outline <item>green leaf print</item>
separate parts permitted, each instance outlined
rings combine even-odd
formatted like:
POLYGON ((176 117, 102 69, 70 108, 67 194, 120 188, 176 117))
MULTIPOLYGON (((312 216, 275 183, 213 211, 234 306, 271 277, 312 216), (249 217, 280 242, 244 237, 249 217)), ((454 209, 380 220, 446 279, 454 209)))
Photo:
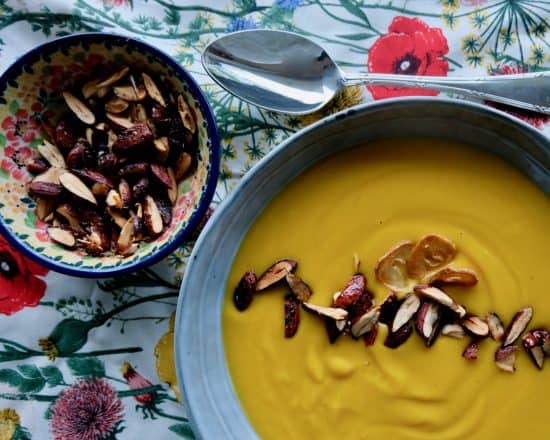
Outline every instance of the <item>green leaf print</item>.
POLYGON ((104 363, 99 358, 95 357, 87 357, 85 358, 72 358, 68 359, 67 364, 75 376, 80 377, 92 378, 97 377, 104 377, 106 373, 104 363))
POLYGON ((20 365, 16 367, 19 371, 8 369, 4 369, 0 370, 0 382, 5 383, 13 387, 18 389, 19 392, 24 393, 35 393, 41 391, 46 384, 46 381, 36 366, 32 365, 20 365))
POLYGON ((10 102, 8 107, 11 114, 12 112, 13 116, 19 109, 19 103, 15 100, 14 100, 10 102))
POLYGON ((11 440, 31 440, 32 438, 31 434, 30 433, 27 429, 20 425, 17 425, 15 432, 11 440))
POLYGON ((195 437, 192 430, 191 431, 190 425, 186 423, 181 423, 183 424, 176 424, 169 427, 168 429, 176 434, 181 437, 189 439, 194 439, 195 437))
POLYGON ((0 134, 0 147, 4 147, 6 144, 7 140, 5 136, 1 133, 0 134))
POLYGON ((41 372, 47 383, 49 387, 52 387, 63 384, 64 382, 63 376, 60 370, 55 366, 47 366, 42 368, 41 367, 41 372))

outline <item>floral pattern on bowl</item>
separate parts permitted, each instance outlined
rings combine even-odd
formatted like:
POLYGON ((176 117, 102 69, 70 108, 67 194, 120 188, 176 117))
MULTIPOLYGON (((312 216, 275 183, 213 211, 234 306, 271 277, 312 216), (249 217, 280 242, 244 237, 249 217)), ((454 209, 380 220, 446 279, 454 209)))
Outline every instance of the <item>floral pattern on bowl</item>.
POLYGON ((168 56, 139 41, 107 34, 94 33, 69 36, 41 46, 26 54, 7 70, 0 80, 0 232, 15 246, 36 261, 54 270, 75 276, 103 277, 139 268, 157 261, 176 248, 200 221, 212 199, 219 170, 219 141, 212 113, 199 88, 184 70, 168 56), (50 241, 46 231, 47 224, 37 218, 35 201, 28 195, 27 184, 33 177, 25 168, 26 161, 34 156, 43 139, 41 125, 43 121, 56 121, 59 117, 58 112, 64 109, 59 100, 60 92, 87 79, 101 77, 104 70, 124 65, 143 70, 170 83, 175 94, 182 94, 195 112, 198 130, 198 166, 194 173, 179 183, 178 199, 174 207, 172 223, 161 236, 149 243, 142 243, 138 251, 130 257, 108 256, 91 256, 77 250, 71 251, 50 241))

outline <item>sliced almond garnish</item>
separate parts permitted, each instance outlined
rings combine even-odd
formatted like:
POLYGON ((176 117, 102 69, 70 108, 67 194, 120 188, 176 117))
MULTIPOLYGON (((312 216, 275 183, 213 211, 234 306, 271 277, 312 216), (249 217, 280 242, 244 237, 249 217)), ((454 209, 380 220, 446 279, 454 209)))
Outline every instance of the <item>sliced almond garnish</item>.
POLYGON ((185 175, 191 167, 193 158, 190 154, 186 152, 181 152, 176 160, 174 168, 175 177, 177 181, 181 180, 185 175))
POLYGON ((111 189, 108 193, 105 200, 107 206, 114 208, 119 209, 123 208, 124 204, 122 198, 118 192, 117 190, 111 189))
POLYGON ((76 242, 74 235, 70 231, 57 227, 51 227, 47 229, 49 237, 55 242, 67 247, 71 248, 75 246, 76 242))
POLYGON ((154 141, 154 145, 157 150, 161 153, 165 153, 169 151, 169 147, 168 140, 166 136, 163 136, 163 137, 155 139, 154 141))
POLYGON ((325 318, 325 326, 326 330, 329 340, 330 344, 335 343, 338 338, 342 335, 348 323, 347 320, 341 320, 337 321, 333 319, 329 318, 325 318))
POLYGON ((447 307, 454 312, 461 318, 466 315, 466 310, 460 305, 455 302, 451 297, 441 290, 435 287, 428 286, 424 285, 418 285, 414 287, 414 291, 420 294, 425 297, 433 300, 447 307))
POLYGON ((356 302, 363 294, 366 288, 367 281, 363 274, 358 273, 352 276, 351 278, 346 284, 338 296, 334 301, 334 306, 343 308, 347 308, 356 302))
POLYGON ((54 209, 57 202, 55 199, 47 198, 38 198, 36 202, 36 214, 39 219, 45 221, 47 217, 51 215, 54 209))
POLYGON ((113 87, 113 91, 116 96, 126 101, 136 102, 137 101, 142 101, 147 95, 145 88, 141 86, 137 88, 137 92, 132 85, 124 85, 122 86, 117 86, 113 87))
POLYGON ((428 234, 420 239, 412 250, 407 262, 408 276, 418 281, 422 281, 430 273, 446 265, 452 261, 456 255, 456 247, 451 241, 437 234, 428 234))
POLYGON ((503 371, 512 373, 515 372, 515 363, 518 347, 514 345, 508 345, 510 346, 501 347, 496 351, 494 357, 497 367, 503 371))
POLYGON ((289 294, 285 296, 284 308, 285 314, 284 321, 285 337, 290 338, 294 336, 297 332, 300 320, 300 308, 299 306, 300 302, 297 297, 293 294, 289 294))
POLYGON ((161 106, 166 107, 166 104, 164 99, 158 88, 150 76, 145 73, 142 73, 144 84, 147 92, 151 98, 158 102, 161 106))
POLYGON ((478 345, 476 341, 473 341, 469 343, 469 344, 465 349, 462 354, 463 357, 468 360, 476 360, 478 356, 479 349, 478 345))
POLYGON ((505 332, 503 346, 507 346, 512 344, 519 338, 526 328, 530 321, 532 317, 533 313, 533 309, 530 307, 524 307, 517 312, 510 323, 505 332))
POLYGON ((410 291, 410 284, 407 278, 407 261, 414 247, 414 243, 410 241, 400 241, 383 256, 379 259, 375 268, 376 279, 392 290, 399 292, 406 292, 410 291))
POLYGON ((468 332, 474 336, 478 338, 483 338, 489 336, 489 328, 488 324, 479 317, 475 315, 467 315, 462 319, 460 323, 464 328, 468 332))
POLYGON ((107 207, 107 211, 116 225, 120 228, 123 228, 126 223, 127 223, 128 219, 123 216, 120 212, 110 207, 107 207))
POLYGON ((370 332, 375 326, 377 324, 380 313, 380 307, 373 307, 356 320, 354 324, 351 327, 351 333, 356 339, 370 332))
POLYGON ((378 333, 379 326, 378 323, 375 323, 372 329, 367 333, 363 335, 363 340, 366 346, 371 346, 375 343, 378 333))
POLYGON ((99 88, 98 87, 99 82, 98 78, 93 80, 89 81, 84 84, 81 91, 84 98, 87 99, 96 94, 99 88))
POLYGON ((97 84, 97 88, 102 88, 113 84, 127 75, 129 71, 129 67, 125 66, 101 82, 97 84))
POLYGON ((151 235, 155 236, 161 233, 163 229, 163 223, 161 215, 159 210, 153 198, 149 195, 145 196, 144 206, 143 208, 145 224, 151 235))
POLYGON ((466 335, 465 331, 464 331, 463 327, 458 324, 447 324, 442 328, 441 333, 442 335, 452 337, 457 339, 461 339, 465 337, 466 335))
POLYGON ((313 293, 309 285, 302 280, 301 278, 290 272, 286 274, 286 281, 293 293, 297 297, 300 302, 308 302, 313 293))
POLYGON ((255 272, 251 270, 244 273, 234 291, 233 296, 233 302, 237 310, 242 311, 246 310, 250 306, 253 299, 255 293, 255 289, 257 278, 255 272))
POLYGON ((106 196, 110 190, 109 186, 103 183, 95 182, 92 186, 91 191, 92 189, 92 193, 96 196, 106 196))
POLYGON ((330 318, 337 321, 341 321, 347 319, 348 313, 345 309, 332 307, 326 307, 320 306, 310 303, 305 302, 301 305, 307 310, 313 312, 320 316, 330 318))
POLYGON ((87 106, 81 101, 71 93, 65 91, 61 93, 67 105, 80 120, 85 123, 91 125, 95 123, 95 116, 87 106))
POLYGON ((396 332, 389 332, 384 343, 386 347, 394 349, 398 347, 407 341, 412 334, 413 329, 412 325, 409 321, 408 323, 404 325, 396 332))
POLYGON ((195 133, 196 129, 196 124, 191 110, 189 106, 181 94, 177 97, 177 103, 178 111, 184 127, 192 133, 195 133))
POLYGON ((476 273, 472 269, 446 267, 439 270, 428 277, 426 283, 431 285, 433 284, 437 285, 444 284, 454 284, 468 287, 477 284, 478 280, 476 273))
POLYGON ((118 114, 123 112, 128 108, 129 104, 126 100, 122 99, 119 97, 114 97, 107 101, 104 106, 106 111, 111 113, 118 114))
POLYGON ((505 331, 502 322, 497 314, 493 312, 487 314, 486 319, 489 329, 490 334, 492 339, 498 342, 501 342, 503 338, 505 331))
POLYGON ((117 241, 117 248, 119 252, 123 254, 124 252, 128 250, 133 243, 134 239, 134 220, 131 216, 122 227, 120 233, 119 237, 117 241))
POLYGON ((52 166, 48 170, 41 174, 40 174, 33 179, 33 182, 39 182, 37 181, 52 183, 60 184, 59 176, 67 171, 66 169, 52 166))
POLYGON ((79 232, 83 231, 78 215, 75 209, 70 205, 65 203, 59 205, 56 209, 56 213, 63 217, 68 222, 70 227, 74 230, 79 232))
MULTIPOLYGON (((108 112, 106 114, 107 119, 108 119, 120 128, 126 128, 124 129, 130 128, 134 126, 134 123, 129 119, 125 117, 122 117, 112 113, 108 112)), ((116 134, 113 140, 112 138, 113 144, 116 140, 116 134)), ((111 140, 110 138, 109 141, 111 140)))
POLYGON ((67 190, 76 196, 93 204, 97 205, 97 201, 95 197, 91 191, 78 177, 71 173, 65 172, 59 176, 60 183, 67 190))
POLYGON ((545 354, 541 346, 536 346, 529 348, 525 348, 526 352, 527 351, 536 367, 541 370, 543 367, 544 362, 545 354))
POLYGON ((170 178, 171 182, 171 186, 168 187, 167 191, 168 197, 173 206, 177 202, 178 194, 178 188, 173 169, 170 167, 167 168, 168 175, 170 178))
POLYGON ((380 312, 379 322, 389 326, 392 322, 399 307, 400 302, 394 292, 388 294, 384 300, 380 305, 381 313, 380 312))
POLYGON ((66 168, 66 163, 64 158, 62 154, 59 149, 55 145, 51 143, 44 139, 43 143, 37 146, 38 151, 43 158, 53 167, 59 168, 61 169, 66 168))
POLYGON ((354 253, 353 256, 353 267, 354 273, 358 273, 360 272, 361 262, 357 253, 354 253))
POLYGON ((256 287, 256 291, 261 291, 285 278, 287 274, 295 271, 297 267, 297 261, 288 258, 279 260, 266 270, 258 279, 256 287))
POLYGON ((91 127, 87 127, 85 131, 85 133, 86 141, 91 145, 93 145, 93 130, 91 127))
POLYGON ((417 331, 425 341, 425 345, 429 348, 433 344, 438 334, 439 328, 439 324, 441 317, 441 307, 439 304, 427 301, 422 303, 416 315, 415 324, 417 331))
POLYGON ((418 296, 412 293, 404 299, 399 308, 395 316, 391 327, 391 331, 395 332, 398 330, 410 320, 418 310, 420 307, 420 300, 418 296))

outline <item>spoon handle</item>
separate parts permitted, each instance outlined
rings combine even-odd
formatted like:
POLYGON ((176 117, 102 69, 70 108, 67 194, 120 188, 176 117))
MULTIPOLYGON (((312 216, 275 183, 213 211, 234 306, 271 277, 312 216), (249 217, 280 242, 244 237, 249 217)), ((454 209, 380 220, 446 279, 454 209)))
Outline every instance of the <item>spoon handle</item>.
POLYGON ((343 80, 345 86, 360 84, 401 86, 419 88, 425 88, 456 93, 480 99, 488 100, 550 115, 550 72, 536 72, 532 73, 482 77, 452 77, 418 76, 370 73, 346 76, 343 80))

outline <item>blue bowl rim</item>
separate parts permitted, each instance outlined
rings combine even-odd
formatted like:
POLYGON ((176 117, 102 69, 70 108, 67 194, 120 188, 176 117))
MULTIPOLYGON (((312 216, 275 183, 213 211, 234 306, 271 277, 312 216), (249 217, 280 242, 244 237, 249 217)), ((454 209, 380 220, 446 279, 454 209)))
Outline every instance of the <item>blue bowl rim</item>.
POLYGON ((53 52, 68 47, 83 43, 91 44, 110 40, 116 45, 122 45, 131 44, 142 50, 151 52, 157 57, 161 59, 176 73, 176 77, 182 76, 194 97, 198 100, 201 111, 207 123, 207 130, 210 141, 210 157, 208 175, 206 181, 206 187, 202 194, 199 205, 188 221, 186 227, 182 228, 170 242, 158 251, 124 267, 105 270, 97 269, 85 269, 68 266, 43 256, 31 247, 19 241, 6 226, 0 215, 0 233, 11 245, 25 256, 51 270, 67 275, 85 278, 104 278, 141 269, 156 263, 170 254, 181 244, 188 234, 197 227, 205 214, 213 198, 219 176, 220 158, 220 139, 212 108, 195 79, 172 56, 157 48, 145 42, 135 38, 118 34, 98 32, 88 32, 69 35, 57 38, 37 46, 23 54, 0 75, 0 94, 5 90, 4 84, 8 82, 15 73, 19 73, 23 65, 27 63, 29 59, 33 60, 38 58, 43 52, 53 52))

